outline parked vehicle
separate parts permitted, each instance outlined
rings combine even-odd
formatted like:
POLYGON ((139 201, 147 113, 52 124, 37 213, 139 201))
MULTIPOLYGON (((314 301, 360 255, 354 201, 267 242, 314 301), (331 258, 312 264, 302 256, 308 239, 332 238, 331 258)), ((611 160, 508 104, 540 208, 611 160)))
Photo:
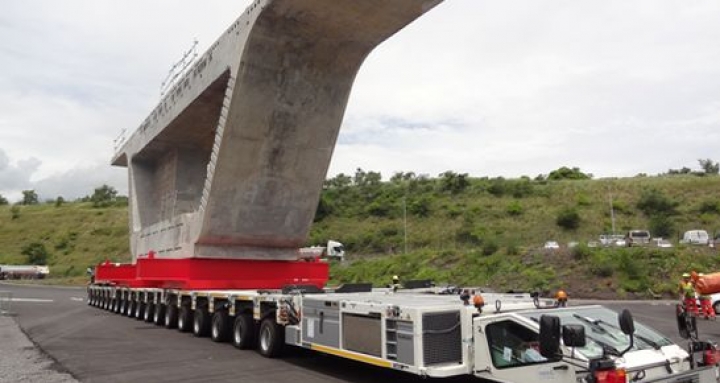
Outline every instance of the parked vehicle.
POLYGON ((556 241, 546 241, 544 245, 544 249, 548 249, 552 250, 559 249, 560 247, 559 243, 556 241))
POLYGON ((329 240, 326 246, 314 246, 302 248, 300 249, 301 257, 322 257, 332 259, 344 260, 345 252, 343 244, 337 241, 329 240))
POLYGON ((685 232, 682 239, 681 239, 680 243, 686 244, 697 245, 701 245, 706 246, 710 244, 710 238, 706 230, 690 230, 685 232))
POLYGON ((601 245, 605 247, 614 246, 620 246, 618 247, 626 246, 625 236, 618 234, 604 234, 599 236, 599 241, 601 245))
POLYGON ((635 246, 649 245, 651 238, 650 232, 646 230, 629 230, 625 237, 626 243, 628 247, 635 246))
POLYGON ((652 241, 653 245, 660 248, 672 248, 673 246, 671 242, 665 239, 661 238, 653 238, 652 241))
POLYGON ((40 265, 0 265, 0 280, 11 279, 44 279, 50 272, 48 266, 40 265))

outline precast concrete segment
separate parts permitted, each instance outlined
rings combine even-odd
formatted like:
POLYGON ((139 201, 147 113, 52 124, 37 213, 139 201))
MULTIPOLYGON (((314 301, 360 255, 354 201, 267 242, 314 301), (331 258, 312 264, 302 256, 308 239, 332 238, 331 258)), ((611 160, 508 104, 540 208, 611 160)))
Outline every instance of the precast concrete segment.
POLYGON ((354 78, 365 57, 380 43, 438 4, 440 0, 264 0, 254 3, 173 87, 145 122, 121 148, 112 163, 129 167, 130 181, 132 251, 134 255, 156 252, 156 256, 174 258, 191 257, 247 259, 297 259, 297 250, 306 240, 334 148, 354 78))

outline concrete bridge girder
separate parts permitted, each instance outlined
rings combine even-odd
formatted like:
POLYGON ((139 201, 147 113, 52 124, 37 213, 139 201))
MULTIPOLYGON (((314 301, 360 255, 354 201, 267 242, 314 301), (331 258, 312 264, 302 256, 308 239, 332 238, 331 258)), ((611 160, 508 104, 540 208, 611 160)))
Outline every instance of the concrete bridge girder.
POLYGON ((441 0, 259 0, 254 3, 198 61, 175 86, 115 157, 113 164, 129 167, 130 179, 132 250, 134 255, 155 251, 161 256, 177 258, 190 257, 264 259, 297 259, 297 250, 306 240, 334 148, 354 78, 361 64, 374 47, 437 4, 441 0))

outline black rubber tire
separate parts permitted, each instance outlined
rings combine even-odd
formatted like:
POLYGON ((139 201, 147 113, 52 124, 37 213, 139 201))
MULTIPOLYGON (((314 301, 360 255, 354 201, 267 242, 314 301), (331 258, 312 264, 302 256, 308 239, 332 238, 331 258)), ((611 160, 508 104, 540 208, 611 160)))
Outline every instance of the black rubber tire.
POLYGON ((123 303, 121 311, 121 315, 126 316, 128 316, 128 314, 130 311, 131 303, 128 298, 127 296, 123 301, 123 303))
POLYGON ((193 330, 193 313, 189 305, 182 305, 179 309, 177 324, 177 327, 180 332, 189 332, 193 330))
POLYGON ((126 315, 131 318, 134 317, 135 313, 137 309, 137 302, 133 300, 134 301, 130 301, 129 304, 128 311, 126 315))
POLYGON ((134 318, 137 320, 141 320, 144 319, 144 315, 146 303, 142 302, 138 302, 136 305, 136 310, 134 314, 134 318))
POLYGON ((283 353, 285 333, 284 328, 275 322, 274 316, 270 316, 261 321, 258 337, 258 351, 263 357, 274 358, 279 356, 283 353))
POLYGON ((145 322, 152 323, 154 320, 155 303, 149 302, 147 304, 146 302, 143 312, 143 318, 142 318, 145 322))
POLYGON ((228 315, 227 310, 218 310, 213 314, 211 322, 211 327, 210 336, 212 341, 217 342, 225 342, 229 341, 232 333, 232 329, 230 319, 228 315))
POLYGON ((211 327, 211 317, 209 313, 206 308, 199 308, 194 311, 193 320, 193 335, 197 337, 206 337, 210 335, 211 327))
POLYGON ((166 306, 164 320, 164 326, 169 329, 173 329, 177 328, 178 324, 178 307, 174 304, 166 306))
POLYGON ((155 306, 154 314, 153 317, 153 321, 156 325, 161 326, 165 324, 165 313, 166 307, 164 304, 160 303, 155 306))
POLYGON ((253 317, 249 314, 238 314, 235 318, 232 331, 232 338, 231 340, 234 346, 239 349, 250 349, 255 347, 256 341, 256 326, 253 317))
POLYGON ((713 309, 716 314, 716 315, 720 315, 720 301, 714 302, 713 309))

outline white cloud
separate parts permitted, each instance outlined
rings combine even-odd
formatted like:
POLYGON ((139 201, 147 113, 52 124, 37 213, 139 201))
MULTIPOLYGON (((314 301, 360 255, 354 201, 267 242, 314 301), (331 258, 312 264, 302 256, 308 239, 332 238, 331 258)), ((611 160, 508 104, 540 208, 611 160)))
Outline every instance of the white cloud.
MULTIPOLYGON (((720 131, 720 3, 713 0, 564 1, 511 1, 447 0, 378 47, 366 60, 355 83, 329 173, 353 173, 357 167, 382 172, 386 177, 399 170, 434 175, 449 169, 477 176, 511 176, 544 174, 561 166, 577 166, 598 176, 630 176, 641 172, 653 174, 684 166, 696 166, 698 158, 717 158, 720 131)), ((249 2, 170 0, 143 1, 77 0, 70 1, 30 0, 4 3, 0 21, 0 161, 0 194, 16 193, 24 188, 36 187, 52 199, 57 194, 69 198, 85 195, 104 182, 122 190, 128 188, 124 170, 110 168, 114 140, 123 128, 134 130, 158 102, 160 84, 169 70, 197 37, 202 52, 242 13, 249 2)))

